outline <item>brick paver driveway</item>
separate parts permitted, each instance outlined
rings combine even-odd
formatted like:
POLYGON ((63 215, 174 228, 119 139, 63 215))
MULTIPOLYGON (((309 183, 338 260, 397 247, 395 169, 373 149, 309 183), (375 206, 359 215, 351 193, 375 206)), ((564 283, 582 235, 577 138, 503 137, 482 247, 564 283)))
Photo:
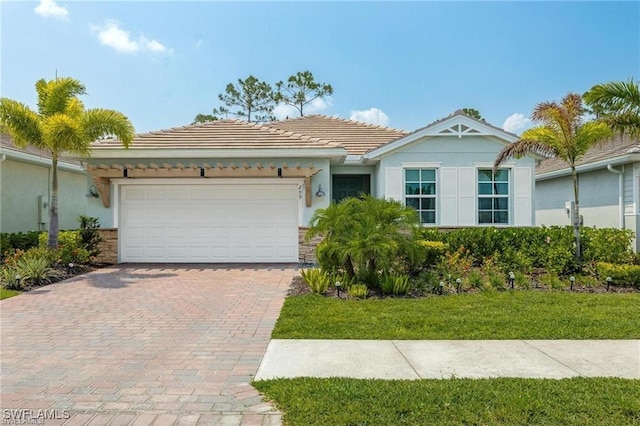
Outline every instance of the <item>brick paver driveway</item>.
POLYGON ((103 269, 0 302, 1 330, 1 400, 3 423, 19 409, 42 410, 64 417, 68 410, 72 418, 48 421, 47 424, 144 425, 195 424, 246 425, 271 425, 280 423, 280 416, 249 384, 260 363, 294 271, 293 266, 267 265, 196 265, 120 266, 103 269))

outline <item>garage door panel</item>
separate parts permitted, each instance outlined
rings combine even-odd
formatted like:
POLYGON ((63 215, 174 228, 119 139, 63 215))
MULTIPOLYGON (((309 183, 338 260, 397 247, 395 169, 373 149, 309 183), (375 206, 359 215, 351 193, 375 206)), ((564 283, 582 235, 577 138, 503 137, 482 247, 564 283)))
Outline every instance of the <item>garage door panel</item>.
POLYGON ((202 185, 135 185, 121 186, 120 244, 121 262, 297 262, 297 242, 298 238, 297 221, 298 209, 297 184, 275 185, 222 184, 202 185))

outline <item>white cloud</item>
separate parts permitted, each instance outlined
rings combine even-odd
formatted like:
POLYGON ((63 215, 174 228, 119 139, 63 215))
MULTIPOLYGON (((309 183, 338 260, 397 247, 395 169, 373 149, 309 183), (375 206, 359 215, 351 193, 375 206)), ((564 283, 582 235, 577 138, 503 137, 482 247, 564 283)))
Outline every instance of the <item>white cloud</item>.
POLYGON ((90 29, 97 37, 101 44, 114 48, 118 53, 135 54, 144 51, 155 53, 173 53, 172 49, 168 48, 156 40, 151 40, 140 34, 137 39, 132 38, 130 32, 122 28, 120 22, 113 20, 106 20, 102 25, 91 25, 90 29))
MULTIPOLYGON (((303 113, 306 115, 318 114, 332 105, 332 97, 327 97, 325 98, 317 98, 307 105, 303 106, 303 113)), ((292 118, 299 117, 300 115, 299 111, 294 107, 290 105, 279 103, 274 107, 273 113, 277 120, 283 120, 287 118, 292 118)))
POLYGON ((502 126, 504 130, 513 133, 519 133, 527 128, 531 127, 531 120, 520 113, 515 113, 506 118, 502 126))
POLYGON ((351 111, 350 118, 352 120, 373 124, 383 126, 388 126, 389 118, 381 109, 373 107, 367 110, 357 111, 351 111))
POLYGON ((33 10, 39 15, 45 17, 51 17, 64 20, 68 18, 68 9, 64 7, 59 5, 53 0, 41 0, 37 7, 33 10))

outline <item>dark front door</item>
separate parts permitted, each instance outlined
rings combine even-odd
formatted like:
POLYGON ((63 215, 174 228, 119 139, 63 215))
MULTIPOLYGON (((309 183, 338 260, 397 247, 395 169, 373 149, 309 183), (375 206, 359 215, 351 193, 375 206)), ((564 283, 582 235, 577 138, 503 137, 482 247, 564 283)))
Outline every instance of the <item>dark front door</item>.
POLYGON ((339 202, 345 198, 350 197, 356 197, 362 194, 370 194, 370 175, 333 175, 332 192, 334 202, 339 202))

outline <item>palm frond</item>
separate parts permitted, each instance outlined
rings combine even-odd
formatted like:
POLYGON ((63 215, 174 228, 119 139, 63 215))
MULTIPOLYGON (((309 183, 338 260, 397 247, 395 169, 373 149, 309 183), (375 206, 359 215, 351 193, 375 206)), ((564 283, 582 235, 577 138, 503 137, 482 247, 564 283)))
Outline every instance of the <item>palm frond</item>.
POLYGON ((72 117, 63 113, 58 113, 42 119, 43 138, 48 150, 55 156, 59 155, 62 152, 67 151, 82 154, 86 153, 88 143, 84 142, 84 134, 80 123, 72 117))
POLYGON ((49 81, 39 80, 36 84, 36 89, 38 96, 38 110, 41 116, 48 116, 65 111, 70 100, 78 96, 86 93, 85 86, 77 80, 72 78, 65 77, 49 81))
POLYGON ((631 79, 628 81, 614 81, 593 86, 589 91, 584 94, 584 99, 589 105, 598 107, 602 112, 616 113, 632 111, 640 112, 640 89, 638 83, 631 79))
POLYGON ((575 152, 574 159, 577 160, 589 151, 593 147, 603 143, 614 134, 613 132, 608 124, 600 121, 592 121, 584 124, 577 130, 575 137, 575 152))
POLYGON ((494 162, 494 171, 500 167, 503 163, 512 158, 520 158, 525 155, 537 154, 546 157, 555 157, 558 153, 557 148, 551 144, 545 139, 527 139, 523 138, 507 146, 499 153, 494 162))
POLYGON ((23 148, 30 144, 39 147, 43 147, 43 139, 38 114, 25 105, 12 99, 4 98, 0 98, 0 130, 9 134, 13 139, 16 146, 23 148))
POLYGON ((135 129, 127 117, 123 114, 117 111, 106 109, 97 108, 86 111, 82 119, 82 124, 85 131, 86 137, 89 143, 103 137, 113 135, 127 148, 135 137, 135 129))

